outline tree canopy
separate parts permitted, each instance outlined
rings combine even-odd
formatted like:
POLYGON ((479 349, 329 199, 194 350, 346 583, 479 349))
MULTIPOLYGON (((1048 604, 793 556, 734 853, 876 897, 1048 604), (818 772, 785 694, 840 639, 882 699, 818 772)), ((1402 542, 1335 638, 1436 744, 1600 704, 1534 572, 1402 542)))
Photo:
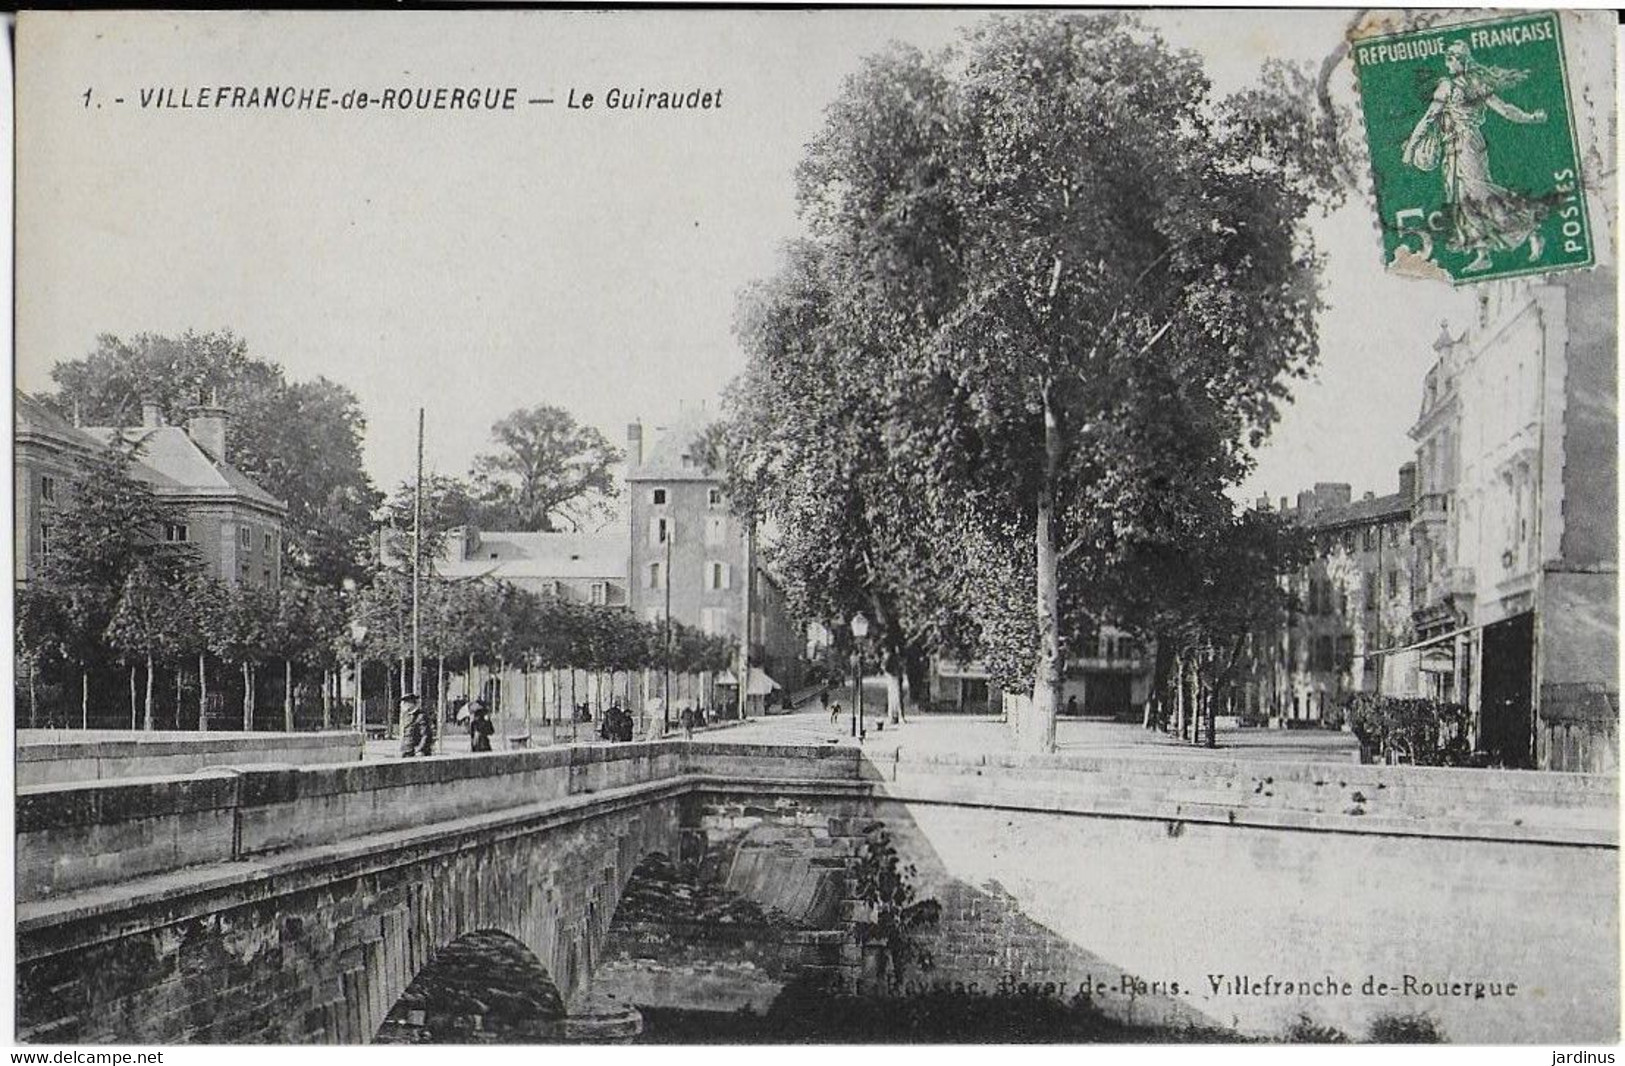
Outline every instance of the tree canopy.
POLYGON ((617 489, 609 468, 623 457, 597 429, 579 424, 567 410, 545 404, 515 411, 492 426, 494 450, 475 458, 474 475, 482 501, 509 517, 505 529, 553 531, 562 527, 578 529, 604 514, 617 489))
POLYGON ((1178 544, 1213 519, 1213 500, 1243 476, 1290 386, 1316 360, 1317 256, 1303 219, 1327 194, 1321 175, 1291 158, 1281 131, 1304 131, 1302 112, 1275 101, 1269 83, 1230 101, 1216 99, 1195 55, 1175 51, 1127 15, 994 16, 970 31, 961 48, 933 56, 898 47, 871 59, 847 81, 798 171, 798 203, 810 235, 778 275, 749 294, 739 330, 752 359, 736 414, 743 469, 787 526, 844 530, 848 540, 819 572, 809 557, 804 579, 828 598, 858 590, 917 597, 913 626, 939 640, 970 619, 982 650, 1032 685, 1032 720, 1020 724, 1024 746, 1050 747, 1068 641, 1123 610, 1112 598, 1114 574, 1148 548, 1178 544))

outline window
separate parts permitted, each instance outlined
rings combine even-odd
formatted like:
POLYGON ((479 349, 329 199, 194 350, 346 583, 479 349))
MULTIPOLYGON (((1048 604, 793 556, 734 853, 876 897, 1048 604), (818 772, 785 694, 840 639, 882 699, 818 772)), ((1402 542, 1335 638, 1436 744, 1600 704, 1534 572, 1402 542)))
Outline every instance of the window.
POLYGON ((274 533, 268 531, 263 534, 263 550, 268 555, 274 551, 275 539, 274 533))
POLYGON ((1345 530, 1342 536, 1342 546, 1345 552, 1353 553, 1355 546, 1355 532, 1351 529, 1345 530))
POLYGON ((705 544, 710 545, 720 545, 726 542, 727 518, 723 516, 707 516, 705 527, 705 544))
POLYGON ((713 508, 722 507, 723 500, 722 489, 715 487, 711 487, 708 491, 708 505, 713 508))
POLYGON ((1336 642, 1336 668, 1340 671, 1351 671, 1354 652, 1354 643, 1352 635, 1339 635, 1336 642))
POLYGON ((650 547, 659 547, 665 544, 667 538, 674 538, 675 528, 674 521, 668 517, 656 515, 650 517, 648 529, 648 543, 650 547))
POLYGON ((655 506, 663 506, 667 504, 667 488, 656 488, 651 491, 651 503, 655 506))
POLYGON ((1400 589, 1400 571, 1396 569, 1388 571, 1387 580, 1387 595, 1390 597, 1398 596, 1400 589))
POLYGON ((188 526, 183 523, 164 523, 164 541, 171 543, 180 543, 189 541, 189 533, 188 526))
POLYGON ((272 584, 272 571, 268 568, 264 568, 262 571, 262 584, 269 588, 272 584))
POLYGON ((40 556, 42 560, 48 557, 50 552, 51 526, 47 524, 42 524, 39 528, 39 534, 40 556))
POLYGON ((700 614, 701 628, 703 632, 709 635, 724 635, 727 630, 727 610, 723 608, 703 608, 700 614))
POLYGON ((589 604, 600 606, 607 604, 607 583, 600 581, 594 581, 589 587, 589 604))
POLYGON ((40 496, 43 501, 53 501, 55 498, 56 478, 49 476, 42 476, 40 480, 40 496))
POLYGON ((1363 534, 1363 546, 1365 550, 1370 551, 1376 549, 1379 538, 1376 527, 1366 527, 1363 534))
POLYGON ((239 543, 240 547, 246 550, 252 548, 252 529, 246 525, 239 527, 239 543))
POLYGON ((1317 671, 1329 671, 1333 669, 1334 659, 1334 644, 1332 636, 1321 636, 1315 638, 1313 646, 1311 669, 1317 671))
POLYGON ((706 561, 706 588, 710 590, 724 590, 729 588, 731 584, 730 566, 726 563, 719 561, 706 561))
POLYGON ((648 564, 647 579, 647 588, 654 589, 660 589, 663 587, 662 576, 662 565, 659 561, 648 564))
POLYGON ((1373 573, 1369 573, 1364 576, 1364 606, 1367 611, 1377 610, 1379 597, 1379 576, 1373 573))

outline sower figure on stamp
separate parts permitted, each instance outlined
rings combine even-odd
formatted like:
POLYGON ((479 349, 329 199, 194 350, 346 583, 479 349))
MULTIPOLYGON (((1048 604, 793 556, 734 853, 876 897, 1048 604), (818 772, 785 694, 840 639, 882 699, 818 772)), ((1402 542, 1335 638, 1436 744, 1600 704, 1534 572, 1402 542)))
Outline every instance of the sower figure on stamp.
POLYGON ((1498 91, 1523 83, 1530 72, 1487 66, 1474 59, 1466 41, 1455 41, 1446 52, 1447 75, 1439 80, 1431 103, 1405 143, 1403 161, 1426 172, 1440 166, 1451 229, 1448 247, 1453 251, 1473 253, 1474 258, 1463 270, 1477 273, 1491 268, 1490 252, 1513 250, 1528 241, 1530 263, 1540 260, 1544 244, 1538 229, 1545 214, 1544 206, 1491 180, 1488 147, 1482 129, 1486 108, 1512 122, 1522 124, 1545 123, 1545 110, 1526 112, 1498 97, 1498 91))
POLYGON ((433 725, 417 694, 409 694, 402 697, 400 704, 401 756, 432 755, 434 743, 434 732, 433 725))

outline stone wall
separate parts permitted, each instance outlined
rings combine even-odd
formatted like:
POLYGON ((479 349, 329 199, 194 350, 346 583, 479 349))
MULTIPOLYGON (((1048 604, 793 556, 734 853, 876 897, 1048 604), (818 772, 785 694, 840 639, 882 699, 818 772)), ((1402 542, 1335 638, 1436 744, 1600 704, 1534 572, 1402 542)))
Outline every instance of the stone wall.
POLYGON ((23 786, 184 774, 212 768, 267 764, 306 765, 360 761, 364 750, 362 734, 345 732, 299 733, 91 732, 76 730, 18 730, 16 763, 17 783, 23 786))
MULTIPOLYGON (((668 742, 349 766, 256 770, 92 787, 23 790, 18 803, 19 1033, 25 1041, 119 1042, 369 1040, 412 977, 445 946, 479 929, 505 933, 532 953, 570 1007, 588 986, 627 877, 649 852, 681 856, 739 894, 814 927, 843 929, 862 916, 849 877, 867 825, 884 823, 920 891, 944 906, 939 928, 923 937, 938 965, 915 978, 1070 997, 1083 989, 1110 1012, 1139 1021, 1217 1025, 1278 1037, 1300 1012, 1358 1035, 1379 1016, 1426 1012, 1457 1042, 1610 1042, 1618 1036, 1617 778, 1599 775, 1072 756, 913 757, 897 750, 860 761, 852 749, 668 742), (1339 989, 1316 994, 1247 991, 1258 983, 1328 981, 1339 989), (1467 997, 1405 987, 1467 982, 1467 997)), ((865 962, 854 947, 829 957, 824 943, 809 961, 854 982, 865 962)))

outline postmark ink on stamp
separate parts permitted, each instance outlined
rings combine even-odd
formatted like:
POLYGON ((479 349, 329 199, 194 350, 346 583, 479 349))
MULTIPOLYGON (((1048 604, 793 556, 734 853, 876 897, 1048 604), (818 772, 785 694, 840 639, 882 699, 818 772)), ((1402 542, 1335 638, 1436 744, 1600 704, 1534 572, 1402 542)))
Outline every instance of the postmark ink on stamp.
POLYGON ((1539 12, 1357 39, 1353 42, 1381 222, 1385 259, 1392 272, 1449 278, 1455 284, 1590 266, 1593 261, 1593 238, 1583 198, 1558 14, 1539 12))

